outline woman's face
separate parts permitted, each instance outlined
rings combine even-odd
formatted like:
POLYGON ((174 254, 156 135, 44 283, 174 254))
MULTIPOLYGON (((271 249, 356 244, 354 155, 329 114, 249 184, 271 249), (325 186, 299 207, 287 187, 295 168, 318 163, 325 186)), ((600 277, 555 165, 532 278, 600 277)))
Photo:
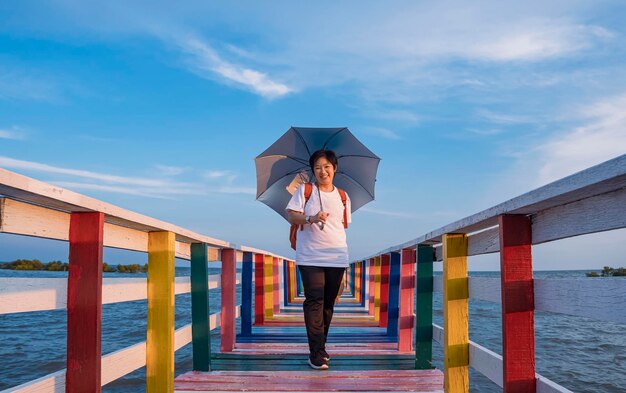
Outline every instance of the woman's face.
POLYGON ((330 185, 332 184, 335 172, 335 169, 331 162, 330 163, 326 157, 321 157, 316 160, 313 168, 316 179, 318 184, 324 186, 330 185))

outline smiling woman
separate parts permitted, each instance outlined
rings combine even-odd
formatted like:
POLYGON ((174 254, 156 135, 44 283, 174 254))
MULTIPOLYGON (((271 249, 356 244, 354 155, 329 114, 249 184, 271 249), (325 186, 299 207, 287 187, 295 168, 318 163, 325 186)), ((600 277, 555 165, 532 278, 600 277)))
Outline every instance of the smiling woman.
POLYGON ((313 369, 328 369, 329 357, 325 346, 334 310, 334 304, 340 289, 346 267, 349 265, 349 260, 345 229, 350 221, 350 200, 346 193, 333 185, 333 180, 338 167, 337 157, 332 150, 318 150, 311 155, 309 163, 316 180, 314 185, 306 184, 299 186, 287 206, 289 223, 300 227, 296 250, 296 262, 301 274, 305 297, 303 308, 310 353, 308 363, 313 369))

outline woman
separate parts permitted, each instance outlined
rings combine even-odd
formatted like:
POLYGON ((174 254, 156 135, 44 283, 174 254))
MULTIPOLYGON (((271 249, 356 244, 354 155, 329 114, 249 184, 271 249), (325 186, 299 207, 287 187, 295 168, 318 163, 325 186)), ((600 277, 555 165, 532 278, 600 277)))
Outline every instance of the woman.
POLYGON ((289 223, 301 226, 302 230, 298 230, 296 248, 296 262, 301 274, 305 297, 303 308, 310 353, 308 362, 313 369, 328 369, 329 356, 325 349, 326 340, 334 309, 334 303, 339 291, 345 270, 349 263, 349 259, 344 224, 344 216, 348 224, 351 220, 349 196, 345 195, 345 206, 339 191, 332 183, 337 169, 337 158, 332 150, 319 150, 310 155, 309 164, 317 182, 312 185, 312 192, 307 202, 305 195, 305 184, 301 185, 296 191, 287 206, 289 223))

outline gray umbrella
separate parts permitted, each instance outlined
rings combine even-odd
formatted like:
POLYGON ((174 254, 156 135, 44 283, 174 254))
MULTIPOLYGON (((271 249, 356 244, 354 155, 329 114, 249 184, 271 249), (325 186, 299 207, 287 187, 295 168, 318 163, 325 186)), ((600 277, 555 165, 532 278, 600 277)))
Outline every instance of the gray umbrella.
POLYGON ((287 215, 285 208, 297 186, 302 183, 314 178, 309 166, 309 158, 312 153, 320 149, 332 150, 336 153, 338 161, 338 168, 333 183, 338 187, 346 191, 350 197, 352 213, 374 199, 374 190, 377 170, 380 159, 366 147, 346 128, 313 128, 291 127, 285 134, 255 159, 257 178, 257 199, 270 207, 286 219, 287 215))

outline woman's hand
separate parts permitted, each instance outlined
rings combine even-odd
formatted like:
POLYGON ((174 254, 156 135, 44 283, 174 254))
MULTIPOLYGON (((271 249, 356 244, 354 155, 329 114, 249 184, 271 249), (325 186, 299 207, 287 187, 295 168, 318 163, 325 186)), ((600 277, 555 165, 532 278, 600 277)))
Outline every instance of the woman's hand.
POLYGON ((321 211, 316 214, 316 215, 310 217, 310 222, 313 223, 321 223, 325 224, 329 213, 323 211, 321 211))

